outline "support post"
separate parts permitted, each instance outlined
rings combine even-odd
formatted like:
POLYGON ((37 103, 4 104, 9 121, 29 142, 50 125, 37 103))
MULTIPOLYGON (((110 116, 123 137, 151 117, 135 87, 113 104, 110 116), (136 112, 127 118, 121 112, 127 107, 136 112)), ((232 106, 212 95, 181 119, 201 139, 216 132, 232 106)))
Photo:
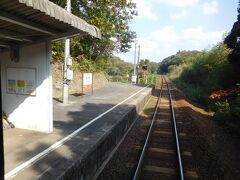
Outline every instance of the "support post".
POLYGON ((84 93, 83 81, 84 79, 83 75, 84 77, 83 73, 84 74, 82 71, 82 97, 84 93))
MULTIPOLYGON (((68 70, 67 63, 69 57, 70 59, 70 40, 69 38, 65 40, 65 56, 64 60, 63 75, 63 104, 67 104, 68 102, 68 92, 69 86, 67 80, 67 68, 68 70)), ((71 12, 71 0, 67 0, 67 11, 70 12, 71 12)))
POLYGON ((5 167, 4 162, 4 148, 3 133, 3 129, 2 114, 2 94, 1 79, 1 70, 0 73, 0 116, 1 120, 0 127, 0 180, 4 180, 5 169, 3 168, 5 167))

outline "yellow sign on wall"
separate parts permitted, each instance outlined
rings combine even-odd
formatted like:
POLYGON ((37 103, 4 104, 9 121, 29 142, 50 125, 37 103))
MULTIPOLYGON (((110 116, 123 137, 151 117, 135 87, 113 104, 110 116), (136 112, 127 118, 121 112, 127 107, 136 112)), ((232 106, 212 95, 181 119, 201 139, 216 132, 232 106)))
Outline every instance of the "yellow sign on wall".
POLYGON ((17 80, 17 87, 20 88, 24 88, 25 86, 25 81, 23 80, 17 80))

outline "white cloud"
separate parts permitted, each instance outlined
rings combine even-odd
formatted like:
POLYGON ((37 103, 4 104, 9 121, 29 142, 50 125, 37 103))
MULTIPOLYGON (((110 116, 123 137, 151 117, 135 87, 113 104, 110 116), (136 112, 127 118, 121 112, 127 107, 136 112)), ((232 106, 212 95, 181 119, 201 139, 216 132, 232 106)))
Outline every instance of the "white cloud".
POLYGON ((189 13, 188 12, 187 10, 184 10, 180 11, 180 12, 175 14, 170 17, 173 19, 181 19, 185 17, 187 17, 185 16, 189 13))
POLYGON ((172 6, 182 7, 186 7, 195 5, 200 1, 198 0, 152 0, 152 2, 159 3, 172 6))
MULTIPOLYGON (((147 36, 139 38, 138 41, 141 46, 141 58, 147 58, 154 61, 159 61, 164 58, 174 54, 179 50, 201 50, 208 47, 213 45, 222 40, 222 36, 225 31, 205 31, 201 26, 193 27, 188 28, 180 31, 176 31, 176 29, 173 25, 169 25, 164 27, 161 29, 154 31, 147 36)), ((131 62, 133 58, 133 48, 130 53, 126 54, 121 54, 121 58, 131 62)))
POLYGON ((218 1, 216 0, 212 0, 214 1, 204 3, 203 6, 203 14, 206 15, 210 15, 218 13, 218 1))
POLYGON ((205 32, 201 26, 197 26, 199 27, 185 29, 182 33, 182 39, 183 39, 188 43, 192 45, 195 49, 200 50, 207 47, 207 46, 212 45, 220 41, 221 41, 223 34, 226 31, 215 31, 205 32))
POLYGON ((139 17, 143 18, 147 18, 151 20, 156 20, 158 19, 157 15, 153 10, 153 5, 150 1, 142 0, 135 0, 133 1, 137 4, 137 8, 139 17))
POLYGON ((163 41, 168 43, 172 43, 173 42, 177 40, 175 39, 179 38, 177 36, 177 32, 176 34, 174 25, 168 25, 170 26, 166 26, 161 29, 155 31, 150 34, 150 38, 156 41, 163 41))
MULTIPOLYGON (((198 5, 199 0, 133 0, 133 2, 137 4, 137 8, 138 12, 140 18, 147 18, 154 21, 158 20, 157 12, 154 12, 153 7, 162 5, 163 4, 165 5, 178 7, 183 8, 196 5, 197 3, 198 5)), ((186 10, 184 10, 180 12, 182 14, 178 14, 178 17, 182 17, 186 15, 186 10)), ((177 15, 174 17, 177 18, 177 15)))

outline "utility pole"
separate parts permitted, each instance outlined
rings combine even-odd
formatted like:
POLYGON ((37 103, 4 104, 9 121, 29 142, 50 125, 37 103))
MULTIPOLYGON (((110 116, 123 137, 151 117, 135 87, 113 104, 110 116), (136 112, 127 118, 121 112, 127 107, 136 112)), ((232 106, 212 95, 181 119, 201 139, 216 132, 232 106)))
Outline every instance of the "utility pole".
POLYGON ((135 38, 135 44, 134 57, 134 72, 133 74, 135 77, 136 73, 136 54, 137 44, 137 40, 135 38))
POLYGON ((137 45, 137 41, 135 38, 135 43, 134 56, 133 72, 132 77, 132 83, 135 84, 137 83, 136 69, 136 53, 137 45))
MULTIPOLYGON (((68 91, 69 87, 67 77, 67 72, 68 68, 67 64, 68 60, 70 57, 70 40, 68 37, 65 41, 65 55, 64 59, 63 74, 63 104, 67 104, 68 102, 68 91)), ((67 0, 67 5, 66 7, 67 11, 71 13, 71 0, 67 0)))
POLYGON ((138 45, 138 55, 137 68, 137 85, 139 82, 139 68, 140 54, 140 45, 138 45))

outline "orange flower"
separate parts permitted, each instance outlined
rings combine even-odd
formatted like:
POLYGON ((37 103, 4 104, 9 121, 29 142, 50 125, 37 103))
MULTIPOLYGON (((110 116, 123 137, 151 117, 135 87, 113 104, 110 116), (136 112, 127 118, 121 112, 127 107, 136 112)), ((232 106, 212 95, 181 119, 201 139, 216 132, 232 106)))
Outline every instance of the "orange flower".
POLYGON ((240 94, 240 88, 231 88, 233 89, 223 90, 215 91, 212 93, 211 94, 209 97, 209 99, 214 100, 214 99, 218 99, 232 95, 236 94, 240 94))

